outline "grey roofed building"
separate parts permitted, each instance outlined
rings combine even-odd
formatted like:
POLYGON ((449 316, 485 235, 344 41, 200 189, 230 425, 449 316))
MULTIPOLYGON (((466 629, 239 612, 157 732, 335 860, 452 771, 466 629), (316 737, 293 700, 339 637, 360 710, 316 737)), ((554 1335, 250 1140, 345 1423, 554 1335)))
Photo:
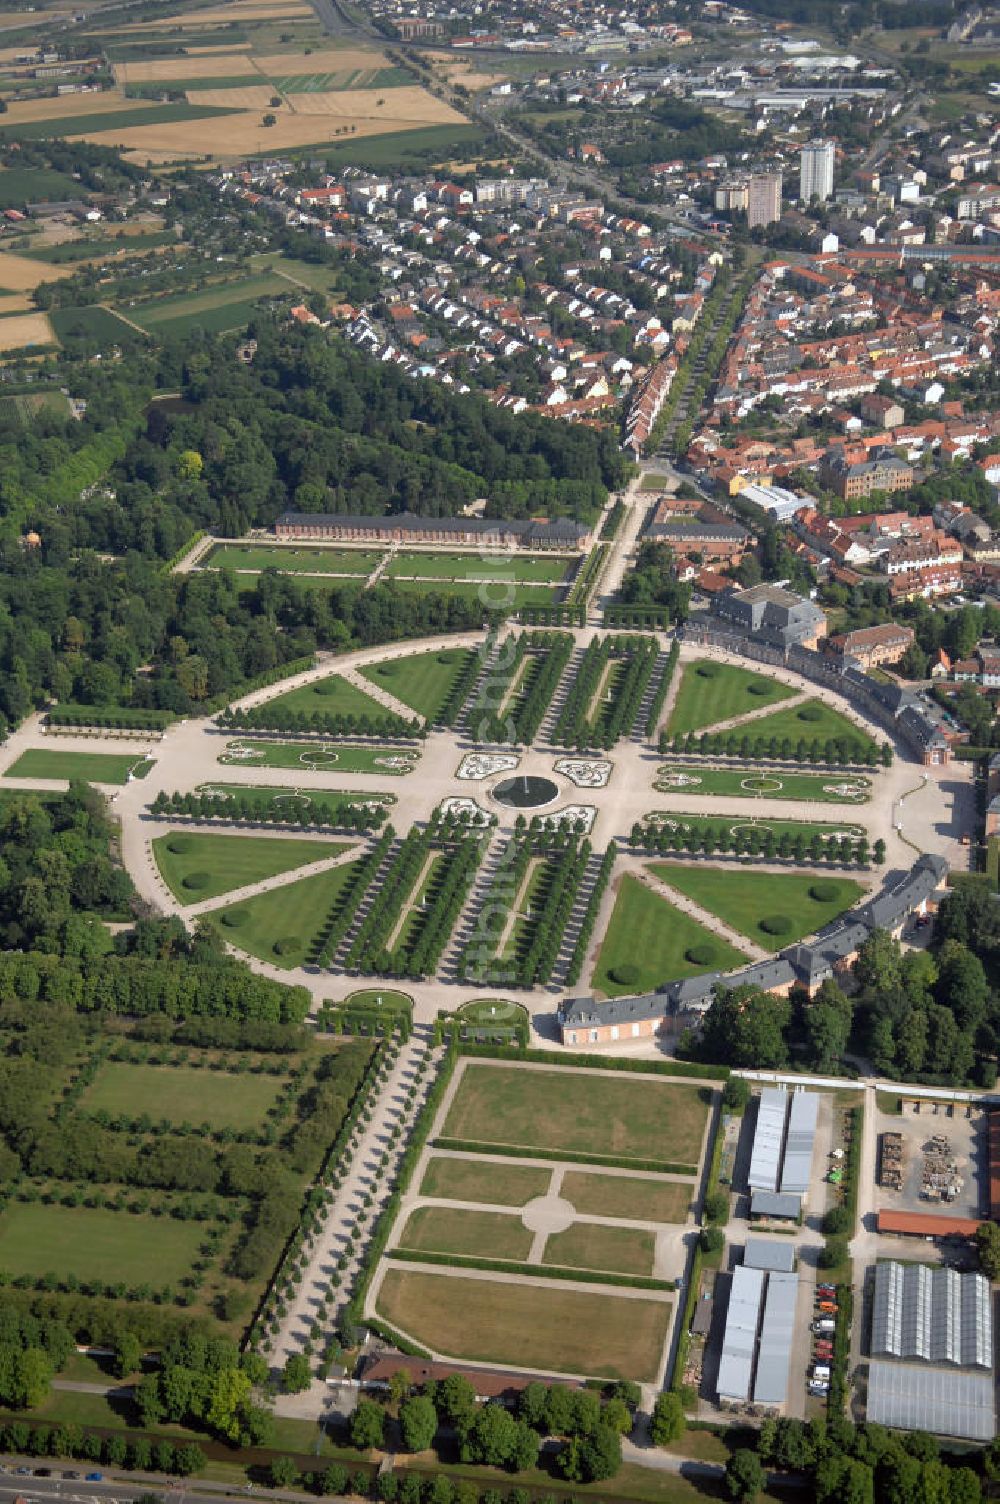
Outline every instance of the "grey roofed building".
POLYGON ((797 1220, 801 1211, 801 1197, 796 1194, 756 1190, 752 1193, 750 1211, 751 1218, 763 1218, 779 1220, 797 1220))
POLYGON ((768 1238, 750 1233, 747 1237, 744 1250, 744 1264, 750 1267, 790 1274, 794 1269, 796 1253, 794 1244, 791 1240, 768 1238))
POLYGON ((459 532, 469 535, 509 538, 528 546, 533 543, 577 545, 581 539, 590 537, 591 527, 562 518, 550 521, 510 520, 476 517, 431 517, 404 512, 395 514, 371 515, 304 513, 288 511, 280 515, 274 524, 277 532, 299 528, 326 529, 338 533, 379 530, 412 536, 418 541, 433 541, 440 536, 450 537, 459 532))
POLYGON ((924 1264, 903 1264, 894 1260, 884 1260, 876 1264, 872 1313, 871 1348, 873 1355, 962 1367, 993 1368, 992 1318, 989 1283, 980 1273, 959 1274, 956 1270, 924 1264))
POLYGON ((690 547, 708 541, 732 544, 734 548, 745 547, 749 541, 749 536, 745 530, 728 524, 677 518, 652 523, 647 527, 645 536, 651 540, 669 542, 690 547))
POLYGON ((808 1190, 811 1178, 811 1170, 818 1114, 819 1098, 816 1093, 796 1089, 792 1095, 788 1121, 788 1126, 779 1188, 781 1192, 790 1192, 804 1195, 808 1190))
POLYGON ((812 991, 824 981, 834 976, 837 968, 850 960, 868 937, 869 931, 866 926, 850 919, 829 926, 811 942, 795 945, 785 954, 798 979, 812 991))
POLYGON ((711 604, 712 612, 730 623, 745 634, 786 650, 792 646, 813 644, 826 633, 826 617, 824 612, 807 599, 779 586, 762 584, 743 590, 727 590, 714 597, 711 604))
POLYGON ((886 883, 880 893, 853 911, 853 917, 871 929, 894 930, 922 903, 930 898, 947 875, 948 865, 944 857, 924 853, 909 871, 886 883))
POLYGON ((761 1324, 753 1393, 755 1403, 782 1405, 787 1398, 788 1384, 799 1277, 792 1273, 772 1272, 768 1274, 763 1316, 761 1324))
POLYGON ((764 1088, 760 1096, 748 1174, 748 1184, 751 1190, 777 1191, 781 1163, 788 1103, 787 1088, 764 1088))
POLYGON ((927 1365, 916 1365, 873 1359, 868 1367, 867 1421, 901 1429, 924 1430, 937 1434, 984 1442, 992 1441, 995 1435, 994 1382, 992 1375, 973 1371, 960 1371, 927 1365))
POLYGON ((717 1383, 719 1398, 742 1402, 749 1398, 765 1277, 764 1272, 741 1265, 733 1270, 717 1383))

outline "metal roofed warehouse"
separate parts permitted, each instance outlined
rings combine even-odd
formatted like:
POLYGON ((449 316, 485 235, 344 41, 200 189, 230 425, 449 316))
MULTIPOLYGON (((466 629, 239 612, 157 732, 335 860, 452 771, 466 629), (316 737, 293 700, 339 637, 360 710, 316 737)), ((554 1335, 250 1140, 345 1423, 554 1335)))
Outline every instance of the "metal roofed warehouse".
POLYGON ((798 1287, 798 1275, 772 1272, 768 1276, 767 1289, 759 1342, 753 1395, 755 1403, 781 1405, 786 1402, 798 1287))
POLYGON ((992 1441, 995 1435, 994 1382, 991 1374, 925 1365, 873 1360, 869 1366, 867 1417, 869 1422, 902 1429, 923 1430, 942 1435, 984 1442, 992 1441))
POLYGON ((764 1088, 760 1097, 747 1182, 752 1190, 777 1191, 788 1102, 788 1091, 783 1088, 764 1088))
POLYGON ((805 1194, 809 1187, 814 1144, 818 1117, 819 1098, 816 1094, 799 1090, 793 1093, 789 1115, 788 1129, 779 1188, 781 1192, 805 1194))
POLYGON ((749 1399, 765 1275, 763 1271, 739 1265, 733 1271, 717 1384, 720 1398, 737 1401, 749 1399))

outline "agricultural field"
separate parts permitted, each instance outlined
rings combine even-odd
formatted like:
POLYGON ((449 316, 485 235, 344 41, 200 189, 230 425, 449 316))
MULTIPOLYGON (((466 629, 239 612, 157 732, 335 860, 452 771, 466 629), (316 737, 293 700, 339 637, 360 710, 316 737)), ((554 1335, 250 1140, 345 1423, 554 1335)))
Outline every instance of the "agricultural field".
POLYGON ((204 917, 229 944, 286 971, 301 965, 309 958, 314 941, 355 874, 357 862, 349 861, 322 873, 294 881, 234 904, 209 911, 204 917))
POLYGON ((340 773, 367 773, 385 775, 404 776, 416 768, 420 753, 417 748, 385 746, 355 746, 339 743, 304 743, 241 739, 228 742, 218 758, 219 764, 273 768, 293 768, 306 771, 325 771, 333 769, 340 773))
POLYGON ((456 648, 409 655, 362 667, 359 671, 362 676, 431 722, 437 718, 446 703, 456 681, 465 669, 472 650, 456 648))
POLYGON ((658 770, 653 785, 656 791, 686 795, 728 796, 751 800, 763 798, 781 800, 857 805, 870 799, 873 791, 872 780, 862 775, 841 775, 787 772, 754 772, 744 769, 664 763, 658 770))
POLYGON ((777 703, 793 696, 796 691, 767 676, 736 666, 704 659, 685 665, 667 727, 668 734, 673 735, 696 731, 777 703))
POLYGON ((516 1069, 471 1063, 464 1069, 442 1129, 442 1137, 471 1145, 533 1149, 540 1157, 572 1160, 576 1155, 610 1157, 619 1162, 665 1157, 665 1145, 672 1160, 694 1167, 698 1165, 707 1116, 709 1094, 702 1088, 673 1080, 542 1068, 516 1069), (656 1133, 652 1139, 650 1125, 656 1123, 656 1133))
POLYGON ((591 985, 596 994, 613 997, 651 991, 664 982, 709 972, 734 970, 747 957, 634 877, 627 874, 622 877, 612 913, 592 974, 591 985))
POLYGON ((2 775, 9 778, 52 780, 79 780, 101 784, 125 784, 132 777, 143 778, 152 766, 152 761, 134 753, 105 754, 56 749, 31 748, 25 751, 2 775))
POLYGON ((195 1067, 156 1065, 125 1061, 107 1061, 101 1065, 93 1082, 83 1094, 79 1106, 89 1115, 105 1112, 112 1117, 139 1119, 148 1117, 177 1124, 208 1124, 213 1132, 260 1129, 284 1087, 283 1077, 232 1073, 195 1067))
POLYGON ((861 884, 847 878, 768 872, 764 881, 755 870, 729 870, 700 863, 690 865, 655 863, 649 869, 656 877, 764 948, 776 950, 816 932, 860 899, 865 891, 861 884))
POLYGON ((66 343, 75 338, 90 340, 103 346, 143 341, 143 332, 133 327, 109 308, 96 305, 78 307, 69 306, 53 309, 49 316, 53 329, 61 342, 66 343))
POLYGON ((142 252, 163 246, 177 244, 177 237, 170 231, 150 231, 145 233, 131 234, 120 234, 113 237, 105 236, 60 242, 56 244, 33 246, 22 253, 29 260, 44 263, 49 266, 69 264, 110 257, 126 253, 142 252))
POLYGON ((6 422, 16 422, 22 427, 29 428, 40 413, 44 413, 57 418, 67 418, 70 414, 68 399, 61 391, 52 390, 18 394, 0 398, 0 417, 6 422))
POLYGON ((223 332, 243 328, 254 317, 258 300, 290 295, 295 290, 287 281, 273 274, 239 279, 204 288, 194 292, 159 298, 130 308, 127 317, 149 333, 169 335, 186 332, 194 325, 208 332, 223 332))
POLYGON ((14 312, 0 318, 0 352, 37 347, 50 347, 56 345, 57 341, 52 325, 47 314, 38 312, 34 313, 24 313, 14 312))
MULTIPOLYGON (((194 105, 184 102, 162 104, 119 97, 116 109, 81 109, 81 98, 73 95, 39 102, 50 105, 50 112, 41 118, 10 118, 18 110, 28 109, 28 105, 14 106, 0 119, 0 141, 12 137, 28 140, 45 140, 60 137, 75 140, 91 140, 99 136, 104 144, 113 146, 138 130, 154 130, 158 127, 181 128, 192 132, 195 127, 203 134, 209 130, 207 122, 214 122, 236 113, 232 108, 220 108, 204 104, 194 105)), ((107 97, 98 95, 94 101, 107 97)))
POLYGON ((152 848, 157 867, 168 888, 183 905, 201 902, 311 863, 336 856, 348 848, 347 843, 312 839, 193 833, 175 831, 153 840, 152 848))
POLYGON ((257 572, 273 568, 285 573, 300 573, 330 575, 368 576, 384 556, 379 552, 321 547, 311 548, 280 544, 221 544, 213 547, 200 563, 198 568, 257 572))
POLYGON ((495 581, 498 577, 522 583, 562 583, 577 560, 573 559, 503 553, 481 554, 472 551, 461 554, 405 551, 394 554, 384 573, 391 578, 403 577, 463 581, 495 581))
MULTIPOLYGON (((0 209, 13 208, 22 208, 26 202, 36 202, 44 199, 61 200, 78 196, 80 184, 67 174, 48 168, 6 168, 0 169, 0 209)), ((2 285, 9 285, 5 280, 2 285)))

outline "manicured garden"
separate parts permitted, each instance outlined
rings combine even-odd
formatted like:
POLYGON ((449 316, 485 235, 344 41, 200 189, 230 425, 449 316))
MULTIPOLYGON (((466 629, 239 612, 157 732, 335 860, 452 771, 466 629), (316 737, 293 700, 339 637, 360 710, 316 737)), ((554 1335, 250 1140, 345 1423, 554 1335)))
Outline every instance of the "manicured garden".
POLYGON ((757 771, 750 769, 664 763, 657 771, 653 787, 659 791, 686 795, 728 796, 751 800, 761 799, 790 800, 842 804, 859 804, 871 798, 873 788, 872 779, 860 774, 823 774, 777 771, 757 771))
POLYGON ((435 722, 448 701, 456 682, 467 668, 470 657, 479 657, 473 649, 453 648, 406 655, 365 666, 359 670, 362 676, 431 722, 435 722))
POLYGON ((669 1299, 620 1297, 609 1288, 599 1296, 574 1288, 551 1288, 523 1281, 510 1283, 388 1267, 375 1304, 379 1315, 423 1346, 448 1357, 479 1362, 499 1362, 519 1368, 649 1382, 656 1379, 669 1326, 671 1306, 669 1299))
POLYGON ((859 900, 866 890, 858 883, 845 877, 812 876, 792 873, 761 873, 744 869, 726 870, 701 863, 688 865, 656 863, 649 868, 653 874, 740 933, 746 935, 766 949, 777 950, 817 931, 859 900))
POLYGON ((776 818, 694 815, 668 811, 656 811, 634 827, 629 841, 632 847, 659 854, 675 851, 760 858, 768 862, 789 860, 799 866, 805 863, 829 863, 867 865, 872 859, 879 863, 885 857, 882 843, 870 849, 865 828, 849 821, 832 824, 776 818))
POLYGON ((463 554, 404 551, 394 555, 385 572, 390 578, 405 577, 459 581, 513 581, 525 584, 536 583, 560 583, 565 579, 573 559, 514 554, 504 551, 482 554, 474 550, 463 554))
POLYGON ((544 1247, 543 1262, 552 1265, 648 1277, 652 1275, 655 1241, 655 1234, 647 1229, 606 1226, 598 1223, 576 1222, 562 1232, 548 1236, 544 1247))
POLYGON ((419 759, 419 749, 405 746, 354 746, 338 742, 278 742, 261 739, 244 739, 229 741, 219 756, 219 764, 271 768, 291 768, 306 772, 317 771, 333 771, 339 774, 365 773, 400 776, 412 771, 419 759))
POLYGON ((795 690, 769 677, 738 666, 704 659, 687 664, 684 668, 667 728, 670 735, 698 730, 778 703, 795 695, 795 690))
POLYGON ((488 1162, 441 1155, 429 1158, 419 1189, 419 1195, 434 1199, 453 1200, 519 1207, 548 1192, 552 1174, 548 1169, 497 1160, 488 1162))
POLYGON ((152 848, 159 872, 169 888, 182 904, 197 903, 338 854, 347 849, 347 843, 309 839, 192 833, 177 831, 153 840, 152 848))
POLYGON ((286 1084, 281 1076, 246 1073, 240 1074, 194 1066, 162 1065, 128 1061, 107 1061, 101 1064, 95 1078, 80 1098, 81 1108, 89 1114, 107 1113, 111 1118, 166 1120, 175 1125, 208 1123, 213 1131, 259 1129, 286 1084))
POLYGON ((626 1174, 609 1174, 598 1171, 568 1170, 563 1176, 559 1192, 560 1197, 570 1202, 579 1214, 621 1218, 625 1220, 677 1224, 685 1222, 695 1190, 695 1185, 656 1179, 650 1176, 626 1174))
MULTIPOLYGON (((373 699, 343 677, 333 674, 296 687, 266 701, 267 711, 279 709, 292 713, 303 713, 307 716, 367 716, 379 714, 382 707, 373 699)), ((254 707, 260 711, 266 707, 254 707)))
POLYGON ((372 572, 384 555, 380 552, 322 547, 302 547, 278 544, 226 544, 213 547, 198 567, 256 572, 272 568, 289 573, 359 576, 366 576, 372 572))
POLYGON ((400 1232, 398 1241, 399 1248, 522 1262, 526 1260, 531 1248, 533 1236, 516 1214, 443 1207, 420 1207, 412 1212, 400 1232))
POLYGON ((325 872, 291 882, 233 905, 214 910, 205 916, 227 942, 256 957, 283 969, 290 969, 304 964, 323 925, 352 880, 360 861, 350 861, 325 872))
POLYGON ((81 781, 99 784, 126 784, 130 776, 141 778, 148 774, 153 762, 133 752, 117 754, 80 752, 55 748, 32 748, 25 751, 6 771, 4 776, 10 778, 81 781))
POLYGON ((626 874, 622 877, 612 915, 599 952, 591 983, 594 991, 610 997, 650 991, 665 982, 714 970, 727 971, 740 965, 745 956, 634 877, 626 874))
POLYGON ((867 742, 869 738, 852 720, 818 698, 811 698, 798 705, 781 709, 753 723, 750 728, 755 737, 791 738, 794 743, 804 739, 810 744, 842 739, 867 742))
POLYGON ((522 1069, 471 1062, 464 1069, 442 1129, 442 1137, 468 1144, 529 1148, 540 1156, 572 1159, 575 1155, 594 1155, 622 1161, 662 1158, 694 1166, 698 1164, 708 1107, 706 1090, 683 1082, 631 1075, 607 1076, 589 1071, 538 1068, 522 1069))

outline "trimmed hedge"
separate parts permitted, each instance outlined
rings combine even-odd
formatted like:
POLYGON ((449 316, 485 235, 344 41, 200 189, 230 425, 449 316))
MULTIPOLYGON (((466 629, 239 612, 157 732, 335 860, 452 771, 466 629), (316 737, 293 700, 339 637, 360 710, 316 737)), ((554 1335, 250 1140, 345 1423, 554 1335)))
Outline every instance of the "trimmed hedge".
POLYGON ((676 1282, 645 1276, 631 1276, 587 1269, 442 1253, 424 1250, 411 1250, 401 1245, 385 1252, 387 1258, 459 1268, 470 1268, 489 1272, 514 1273, 530 1277, 541 1277, 578 1282, 594 1283, 662 1291, 676 1290, 676 1282))
MULTIPOLYGON (((727 1081, 731 1073, 727 1066, 704 1066, 688 1062, 670 1061, 648 1061, 588 1054, 579 1055, 540 1049, 530 1049, 523 1052, 522 1058, 529 1062, 566 1067, 568 1062, 575 1069, 617 1070, 636 1073, 691 1078, 709 1081, 727 1081)), ((462 1048, 461 1054, 469 1058, 498 1059, 508 1058, 506 1053, 486 1046, 468 1046, 462 1048)))
MULTIPOLYGON (((561 1149, 550 1153, 533 1146, 498 1145, 440 1135, 431 1142, 434 1148, 463 1152, 469 1152, 506 1158, 550 1159, 555 1163, 563 1162, 632 1170, 648 1173, 676 1174, 693 1176, 697 1175, 697 1167, 676 1162, 595 1155, 561 1149)), ((463 1054, 467 1048, 476 1049, 476 1046, 463 1046, 463 1054)), ((521 1052, 520 1058, 524 1058, 528 1052, 521 1052)))

